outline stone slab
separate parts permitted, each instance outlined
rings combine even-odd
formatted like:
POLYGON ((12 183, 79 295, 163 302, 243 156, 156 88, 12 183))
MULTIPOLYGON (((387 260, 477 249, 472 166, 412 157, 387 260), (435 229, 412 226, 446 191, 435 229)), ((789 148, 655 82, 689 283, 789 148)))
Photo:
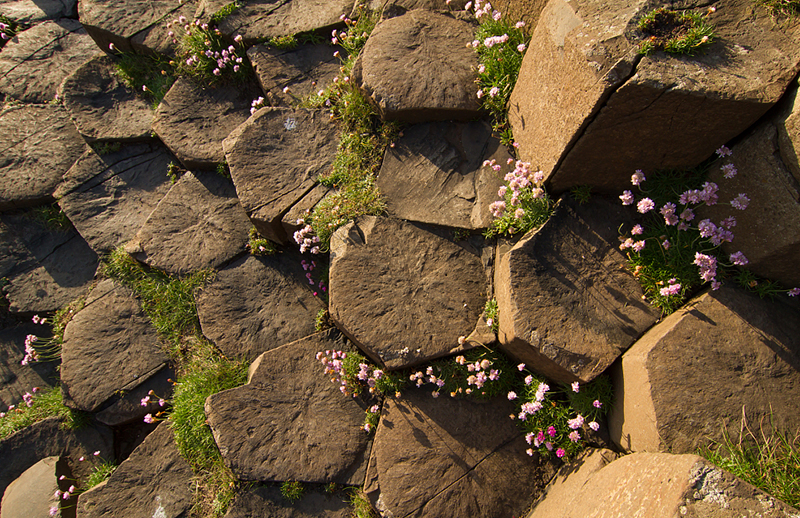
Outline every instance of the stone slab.
POLYGON ((487 167, 481 167, 485 159, 505 163, 510 157, 507 151, 492 134, 490 126, 484 122, 454 123, 439 122, 415 125, 403 130, 403 136, 398 139, 394 147, 387 148, 376 184, 385 198, 389 215, 402 219, 443 226, 470 229, 488 228, 493 219, 488 207, 497 197, 498 188, 503 184, 502 178, 487 167))
POLYGON ((54 456, 45 458, 30 467, 8 486, 3 495, 0 510, 0 518, 25 518, 49 516, 50 508, 54 506, 58 507, 60 502, 55 493, 59 488, 56 472, 56 467, 59 457, 54 456))
POLYGON ((52 200, 54 191, 65 174, 87 147, 65 110, 59 106, 34 106, 30 105, 5 108, 0 113, 0 133, 2 140, 3 158, 0 162, 0 211, 31 206, 52 200))
POLYGON ((105 425, 117 427, 127 425, 142 423, 147 413, 154 414, 164 409, 158 402, 158 398, 171 399, 173 391, 173 382, 176 378, 175 370, 168 366, 164 366, 140 385, 128 391, 124 391, 111 399, 112 403, 95 414, 96 419, 105 425), (149 396, 151 403, 144 406, 140 404, 142 399, 148 396, 152 390, 158 397, 149 396))
POLYGON ((301 257, 297 252, 285 252, 275 256, 261 257, 248 256, 238 260, 218 272, 214 280, 196 294, 198 316, 204 336, 212 340, 227 357, 242 357, 251 361, 264 352, 313 334, 315 330, 315 318, 318 311, 326 308, 320 297, 315 297, 300 265, 301 257))
POLYGON ((360 217, 336 231, 331 240, 330 293, 330 316, 337 326, 371 358, 390 369, 403 368, 459 351, 458 338, 471 333, 483 311, 487 296, 483 266, 480 258, 451 242, 405 222, 383 217, 360 217))
POLYGON ((65 328, 62 350, 61 379, 65 403, 72 408, 94 412, 117 392, 130 390, 140 385, 162 368, 168 359, 160 344, 156 331, 141 309, 139 300, 130 291, 108 279, 100 282, 87 298, 85 307, 75 315, 65 328))
POLYGON ((97 47, 78 21, 65 18, 57 21, 46 21, 20 33, 7 44, 0 55, 0 93, 21 101, 31 103, 43 103, 54 100, 60 83, 77 68, 98 52, 97 47))
POLYGON ((90 142, 100 140, 114 141, 118 142, 151 140, 151 128, 153 121, 153 110, 143 98, 127 88, 116 75, 116 67, 113 59, 107 56, 97 56, 81 66, 65 79, 59 89, 59 96, 83 138, 90 142))
POLYGON ((238 493, 224 518, 249 518, 255 516, 267 516, 275 518, 350 518, 352 514, 352 508, 342 494, 329 495, 319 490, 306 490, 299 501, 291 503, 282 496, 278 487, 261 486, 238 493))
POLYGON ((528 368, 550 379, 561 382, 590 381, 602 373, 657 320, 659 313, 643 299, 641 287, 627 269, 627 261, 618 248, 618 225, 629 217, 622 207, 595 196, 588 205, 582 206, 570 199, 559 201, 552 217, 537 231, 529 233, 501 258, 496 273, 495 289, 500 318, 499 339, 502 349, 514 358, 527 364, 528 368))
POLYGON ((277 243, 286 243, 288 239, 281 223, 282 217, 312 189, 316 178, 329 170, 338 147, 338 128, 328 115, 321 111, 297 109, 262 108, 243 124, 233 131, 223 143, 226 158, 237 193, 242 205, 261 235, 277 243))
POLYGON ((245 250, 251 225, 235 194, 234 189, 228 180, 215 173, 198 171, 184 174, 159 203, 147 219, 126 250, 141 262, 173 274, 181 275, 207 268, 217 268, 245 250))
POLYGON ((651 329, 623 356, 619 369, 613 370, 615 395, 608 422, 611 439, 622 448, 632 451, 670 451, 676 453, 691 453, 707 441, 721 441, 725 431, 734 441, 738 440, 743 417, 752 426, 762 422, 769 432, 769 421, 779 430, 795 434, 800 413, 800 356, 800 308, 796 302, 777 300, 772 302, 724 285, 718 290, 701 295, 651 329))
POLYGON ((17 22, 30 25, 47 20, 56 20, 62 18, 71 18, 77 16, 77 0, 11 0, 3 3, 3 14, 9 18, 17 22))
POLYGON ((332 349, 347 350, 351 348, 330 329, 264 353, 252 364, 249 384, 212 395, 206 401, 207 419, 226 464, 238 479, 246 481, 294 481, 356 485, 363 483, 370 442, 362 428, 366 404, 339 392, 339 386, 323 374, 321 364, 315 357, 316 352, 332 349))

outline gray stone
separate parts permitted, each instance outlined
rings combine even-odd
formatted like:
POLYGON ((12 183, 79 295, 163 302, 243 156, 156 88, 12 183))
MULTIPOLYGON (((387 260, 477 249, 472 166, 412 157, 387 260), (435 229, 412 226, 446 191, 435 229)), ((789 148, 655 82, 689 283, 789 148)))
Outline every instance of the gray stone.
POLYGON ((113 403, 95 414, 96 419, 100 422, 109 426, 120 426, 142 421, 146 414, 156 414, 164 409, 158 402, 159 398, 169 399, 172 395, 173 389, 173 381, 176 377, 173 369, 165 366, 141 384, 129 391, 124 391, 117 397, 112 399, 113 403), (140 403, 146 396, 151 402, 144 406, 140 403), (151 390, 155 395, 150 395, 151 390))
POLYGON ((294 503, 288 501, 282 496, 278 487, 261 486, 238 493, 224 518, 250 518, 256 516, 268 516, 274 518, 350 518, 352 514, 352 508, 347 501, 345 495, 334 494, 332 495, 326 494, 319 490, 306 490, 300 500, 294 503))
POLYGON ((176 518, 187 516, 194 502, 192 469, 179 453, 171 428, 165 423, 161 423, 126 460, 122 462, 106 482, 81 495, 78 505, 77 517, 86 518, 112 516, 123 516, 133 518, 176 518))
POLYGON ((24 102, 35 103, 43 103, 54 100, 59 86, 63 80, 88 59, 99 51, 78 21, 69 19, 62 19, 57 21, 47 21, 20 33, 7 44, 0 55, 0 93, 24 102))
POLYGON ((124 145, 119 151, 100 156, 91 149, 86 151, 64 177, 64 181, 55 192, 59 205, 91 248, 99 254, 107 253, 133 238, 160 201, 170 189, 171 185, 167 175, 167 168, 173 157, 161 144, 124 145))
MULTIPOLYGON (((767 10, 728 0, 714 3, 716 10, 707 21, 714 26, 714 42, 694 56, 674 56, 659 51, 645 58, 636 55, 642 37, 633 29, 637 19, 653 6, 645 2, 597 2, 589 0, 573 3, 560 0, 548 3, 536 27, 510 102, 510 121, 523 158, 543 169, 552 192, 559 192, 576 185, 589 184, 602 191, 615 192, 625 189, 632 171, 692 167, 709 157, 714 150, 749 127, 780 98, 800 66, 800 51, 794 26, 778 28, 767 10)), ((707 3, 693 2, 680 7, 705 14, 707 3)))
POLYGON ((50 334, 47 327, 30 323, 20 325, 0 330, 0 408, 4 409, 10 405, 17 405, 23 401, 23 395, 36 387, 43 389, 54 384, 57 380, 57 362, 36 362, 23 367, 20 363, 25 354, 24 342, 27 335, 32 334, 46 338, 50 334))
POLYGON ((153 120, 153 110, 143 98, 127 88, 117 77, 114 62, 109 56, 97 56, 81 66, 65 79, 59 89, 59 96, 81 134, 89 142, 97 140, 124 141, 133 141, 150 140, 151 127, 153 120))
POLYGON ((237 128, 223 143, 226 157, 237 194, 244 208, 261 235, 278 243, 288 242, 281 222, 282 217, 312 189, 316 178, 329 170, 338 147, 338 129, 328 115, 321 111, 264 108, 259 110, 246 122, 237 128))
POLYGON ((475 82, 478 63, 475 51, 464 46, 474 38, 474 26, 446 15, 423 10, 415 10, 398 17, 381 21, 375 28, 360 55, 353 71, 354 79, 377 107, 383 118, 411 122, 457 119, 472 119, 478 116, 479 107, 475 82))
POLYGON ((355 19, 360 13, 359 5, 364 5, 367 10, 381 12, 383 18, 395 17, 401 15, 410 10, 423 9, 431 11, 444 13, 463 10, 468 0, 457 0, 447 3, 446 0, 370 0, 365 2, 357 2, 350 17, 355 19))
POLYGON ((73 229, 55 229, 38 219, 33 210, 20 213, 3 215, 0 233, 4 238, 0 247, 4 261, 3 275, 10 282, 4 287, 12 312, 43 313, 54 311, 84 295, 93 279, 98 265, 98 256, 73 229))
POLYGON ((62 348, 61 379, 65 405, 85 411, 94 411, 117 392, 130 390, 140 385, 161 369, 168 359, 160 345, 155 329, 141 310, 139 301, 129 289, 116 285, 110 280, 103 280, 95 287, 87 299, 85 307, 75 315, 66 327, 62 348))
POLYGON ((349 14, 353 6, 353 0, 250 0, 217 25, 223 33, 230 35, 242 35, 246 44, 250 45, 269 38, 312 31, 325 32, 334 27, 343 26, 339 16, 349 14))
POLYGON ((45 458, 30 467, 19 477, 7 487, 3 495, 0 509, 0 518, 26 518, 50 516, 49 512, 51 507, 58 507, 61 499, 54 494, 59 488, 56 472, 56 466, 59 459, 57 456, 45 458))
POLYGON ((216 169, 217 165, 225 161, 222 142, 227 136, 250 116, 251 101, 261 93, 254 84, 234 84, 214 86, 203 86, 190 79, 181 77, 172 86, 156 110, 153 129, 159 137, 170 149, 187 169, 216 169))
POLYGON ((458 398, 433 399, 427 391, 407 390, 401 399, 390 399, 384 404, 375 436, 364 490, 383 516, 413 516, 421 518, 443 516, 468 516, 497 517, 518 516, 529 507, 555 472, 555 463, 545 461, 539 456, 530 457, 525 454, 526 443, 522 435, 508 415, 515 412, 513 404, 504 398, 482 402, 458 398))
POLYGON ((333 331, 326 331, 263 353, 252 366, 249 384, 212 395, 206 401, 207 419, 226 464, 241 481, 294 481, 356 485, 363 482, 369 443, 368 435, 360 428, 364 421, 364 404, 340 392, 337 384, 332 383, 315 357, 315 353, 329 349, 350 350, 345 342, 338 339, 333 331))
POLYGON ((564 472, 549 486, 547 495, 527 518, 563 518, 595 514, 602 509, 602 516, 612 518, 626 518, 632 516, 673 516, 729 518, 748 516, 758 516, 766 518, 790 518, 797 515, 797 510, 744 482, 696 455, 672 455, 664 453, 636 453, 613 460, 611 452, 600 450, 582 459, 582 463, 571 469, 572 473, 564 472))
POLYGON ((641 286, 627 270, 627 261, 618 248, 618 225, 628 217, 622 207, 596 197, 587 205, 581 206, 571 200, 559 202, 551 218, 538 230, 528 234, 501 258, 497 272, 495 289, 500 318, 499 339, 502 349, 514 358, 527 364, 528 368, 550 379, 562 382, 590 381, 599 375, 657 320, 659 313, 642 299, 641 286))
POLYGON ((405 222, 381 217, 361 217, 339 229, 331 239, 330 291, 330 315, 336 325, 370 357, 390 369, 397 369, 421 363, 462 350, 457 338, 471 334, 483 311, 487 296, 485 276, 480 258, 455 244, 405 222))
POLYGON ((140 261, 167 272, 180 275, 207 268, 216 268, 244 251, 251 225, 236 196, 232 185, 225 179, 214 172, 185 173, 159 203, 126 249, 140 261))
POLYGON ((2 137, 3 158, 0 162, 0 211, 30 206, 53 200, 52 196, 62 177, 87 147, 65 110, 59 106, 15 106, 4 109, 0 114, 0 133, 2 137))
POLYGON ((334 52, 338 50, 344 59, 347 55, 343 49, 325 44, 305 45, 290 50, 272 49, 264 45, 256 45, 247 50, 247 55, 254 68, 262 89, 268 99, 271 106, 291 106, 295 99, 301 99, 317 93, 337 76, 341 63, 340 59, 333 56, 334 52), (282 92, 286 87, 290 88, 288 93, 282 92))
POLYGON ((206 286, 196 294, 198 316, 204 336, 212 340, 227 357, 243 357, 250 361, 254 360, 259 354, 314 333, 316 312, 325 308, 325 304, 314 295, 300 265, 301 258, 298 253, 285 252, 275 256, 260 258, 250 256, 240 259, 218 272, 213 282, 206 286))
POLYGON ((487 228, 493 219, 488 207, 497 197, 498 188, 503 184, 502 178, 488 167, 482 167, 483 160, 496 160, 503 164, 510 156, 507 151, 492 134, 490 126, 484 122, 456 123, 440 122, 416 125, 404 130, 394 147, 387 149, 377 182, 378 187, 386 199, 387 213, 398 218, 436 225, 469 229, 487 228))
POLYGON ((114 459, 113 437, 110 429, 101 425, 90 425, 74 430, 66 429, 59 418, 50 417, 29 426, 0 441, 0 456, 3 460, 3 468, 0 472, 0 491, 4 492, 9 485, 30 467, 46 457, 55 456, 62 457, 75 478, 85 479, 102 459, 114 459), (96 456, 92 455, 96 451, 101 452, 96 456))
POLYGON ((776 429, 795 434, 800 413, 800 349, 797 338, 800 334, 800 309, 796 301, 767 300, 724 286, 718 290, 703 294, 655 326, 624 354, 619 368, 614 370, 615 392, 609 423, 610 438, 624 449, 634 451, 669 451, 675 453, 690 453, 709 440, 722 441, 724 431, 735 441, 739 439, 743 417, 750 423, 771 423, 776 429))
POLYGON ((9 18, 19 23, 30 25, 41 22, 45 20, 55 20, 66 17, 73 17, 77 15, 77 0, 12 0, 3 2, 3 14, 9 18))

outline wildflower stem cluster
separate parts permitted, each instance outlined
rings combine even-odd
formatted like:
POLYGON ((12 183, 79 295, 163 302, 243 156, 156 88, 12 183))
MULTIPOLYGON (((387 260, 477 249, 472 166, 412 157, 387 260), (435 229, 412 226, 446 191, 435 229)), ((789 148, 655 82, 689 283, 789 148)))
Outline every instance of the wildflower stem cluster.
MULTIPOLYGON (((501 186, 498 193, 500 200, 493 202, 490 206, 490 210, 495 219, 486 232, 487 237, 500 234, 506 235, 523 234, 539 227, 547 221, 552 211, 552 202, 543 187, 544 175, 541 171, 532 172, 530 163, 508 159, 508 165, 514 165, 513 169, 504 175, 505 185, 501 186)), ((495 160, 483 162, 484 167, 491 167, 496 174, 500 174, 503 168, 495 160)))

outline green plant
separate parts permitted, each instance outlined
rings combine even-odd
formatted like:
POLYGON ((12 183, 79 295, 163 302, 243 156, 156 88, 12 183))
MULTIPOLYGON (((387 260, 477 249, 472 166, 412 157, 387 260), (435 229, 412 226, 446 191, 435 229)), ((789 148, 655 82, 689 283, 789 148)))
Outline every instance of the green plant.
POLYGON ((186 171, 175 163, 171 161, 168 165, 167 170, 167 175, 170 180, 174 185, 177 181, 186 171))
POLYGON ((733 276, 734 281, 742 287, 757 294, 761 298, 768 297, 773 300, 778 294, 785 293, 796 293, 791 296, 797 296, 797 289, 789 290, 783 287, 780 283, 759 277, 754 274, 749 270, 743 268, 737 270, 733 276))
MULTIPOLYGON (((513 170, 505 174, 504 179, 506 183, 499 189, 498 194, 501 200, 493 202, 490 206, 490 210, 495 219, 483 235, 489 237, 500 234, 511 236, 515 234, 524 234, 541 226, 548 220, 552 212, 553 203, 543 187, 544 177, 542 171, 532 172, 528 162, 516 161, 513 170)), ((484 163, 484 167, 491 167, 498 174, 503 167, 492 160, 484 163)))
POLYGON ((230 168, 226 162, 222 162, 216 165, 216 173, 226 179, 231 180, 230 168))
POLYGON ((286 50, 290 50, 296 48, 298 45, 298 41, 295 35, 288 35, 284 36, 277 36, 269 38, 264 43, 269 47, 277 49, 286 50))
POLYGON ((303 483, 298 481, 286 481, 281 484, 280 489, 281 495, 287 500, 293 503, 301 499, 305 490, 303 483))
POLYGON ((116 463, 105 461, 93 467, 93 468, 87 479, 85 486, 82 490, 87 491, 92 488, 108 479, 116 469, 118 467, 116 463))
POLYGON ((272 242, 265 238, 261 237, 256 228, 252 226, 249 232, 249 241, 247 247, 250 251, 251 255, 258 256, 265 256, 277 254, 277 248, 272 242))
POLYGON ((571 187, 570 192, 572 196, 578 203, 582 205, 588 203, 591 198, 591 191, 592 187, 589 185, 583 185, 579 186, 571 187))
POLYGON ((7 16, 0 14, 0 49, 4 47, 6 43, 24 28, 16 21, 7 17, 7 16))
POLYGON ((4 439, 14 433, 35 423, 50 417, 56 417, 60 419, 64 428, 77 429, 87 425, 89 420, 88 414, 66 407, 63 403, 62 391, 59 385, 41 390, 35 388, 29 396, 30 406, 21 403, 17 407, 8 409, 0 418, 0 439, 4 439))
POLYGON ((756 0, 757 3, 765 7, 775 16, 781 16, 790 17, 798 15, 800 12, 800 1, 796 0, 756 0))
POLYGON ((72 229, 72 224, 68 217, 60 208, 57 204, 35 207, 32 211, 34 218, 43 224, 48 228, 60 232, 66 232, 72 229))
POLYGON ((321 309, 316 313, 315 320, 315 331, 320 332, 333 327, 331 323, 329 318, 329 314, 327 309, 321 309))
POLYGON ((368 498, 364 493, 362 488, 356 487, 350 489, 349 494, 349 502, 352 509, 351 514, 351 518, 378 518, 378 515, 373 508, 368 498))
POLYGON ((234 13, 240 8, 244 5, 244 1, 238 0, 227 4, 221 8, 210 17, 210 19, 213 24, 217 24, 219 23, 234 13))
POLYGON ((114 153, 118 151, 122 148, 122 142, 96 142, 91 144, 92 149, 99 155, 102 156, 108 155, 114 153))
POLYGON ((494 332, 497 333, 499 328, 499 324, 498 313, 499 312, 498 305, 496 299, 491 299, 486 302, 483 315, 486 321, 487 326, 491 327, 494 332))
POLYGON ((205 23, 199 20, 189 21, 183 15, 168 24, 169 34, 178 45, 180 59, 177 66, 179 72, 183 75, 193 77, 204 83, 215 82, 225 79, 230 80, 245 80, 252 75, 252 68, 246 57, 246 49, 241 35, 236 35, 232 42, 214 26, 215 22, 205 23))
POLYGON ((800 433, 792 435, 779 431, 770 423, 770 430, 765 430, 762 421, 757 432, 752 431, 743 417, 738 440, 733 440, 727 430, 723 428, 722 439, 700 448, 698 453, 717 466, 730 472, 741 479, 796 508, 800 505, 800 433))
POLYGON ((640 19, 638 23, 638 28, 647 38, 640 44, 639 51, 641 55, 649 55, 658 50, 662 50, 668 53, 677 54, 692 55, 698 50, 712 43, 714 35, 713 27, 706 23, 706 17, 715 11, 712 6, 705 15, 691 11, 675 11, 664 8, 655 9, 640 19))
POLYGON ((120 53, 116 64, 117 76, 128 88, 149 100, 153 109, 157 107, 174 82, 177 75, 173 64, 161 55, 155 54, 120 53))

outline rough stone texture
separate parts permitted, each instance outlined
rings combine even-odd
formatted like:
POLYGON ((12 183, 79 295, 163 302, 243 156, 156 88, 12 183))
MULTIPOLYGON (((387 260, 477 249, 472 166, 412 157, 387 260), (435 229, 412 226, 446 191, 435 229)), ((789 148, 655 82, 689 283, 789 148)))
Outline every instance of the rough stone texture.
POLYGON ((57 21, 47 21, 20 33, 7 44, 0 55, 0 93, 4 94, 24 102, 35 103, 43 103, 54 100, 59 84, 78 67, 99 51, 78 20, 62 19, 57 21))
POLYGON ((151 376, 160 370, 167 361, 167 357, 160 346, 155 329, 141 310, 139 301, 128 289, 116 285, 110 280, 103 280, 95 287, 87 299, 85 307, 75 315, 66 327, 62 349, 61 378, 65 404, 73 408, 93 412, 118 391, 132 389, 143 383, 151 376))
MULTIPOLYGON (((314 320, 318 311, 326 307, 313 293, 301 267, 299 254, 286 252, 275 256, 260 258, 249 256, 238 260, 219 272, 212 283, 206 286, 196 294, 198 315, 204 335, 213 341, 227 357, 242 357, 251 362, 261 353, 299 339, 314 333, 314 320)), ((320 275, 318 270, 311 275, 320 275)))
POLYGON ((107 56, 97 56, 84 64, 67 77, 59 88, 59 96, 81 134, 89 142, 97 140, 126 141, 150 140, 151 127, 153 120, 153 111, 150 106, 143 98, 127 88, 116 76, 114 60, 107 56))
POLYGON ((27 334, 48 335, 49 328, 31 323, 20 324, 0 331, 0 407, 4 410, 11 404, 17 405, 23 401, 23 395, 34 387, 45 388, 54 384, 57 379, 56 362, 47 362, 33 363, 23 367, 20 363, 25 354, 24 342, 27 334))
POLYGON ((488 167, 482 167, 483 160, 495 159, 503 165, 510 156, 497 139, 492 137, 490 126, 484 122, 456 123, 441 122, 416 125, 405 129, 393 148, 387 148, 377 184, 386 201, 388 214, 402 219, 457 228, 476 229, 489 227, 493 219, 488 207, 497 197, 498 188, 503 184, 502 178, 488 167))
POLYGON ((8 0, 3 2, 3 14, 9 18, 23 24, 32 25, 47 20, 54 20, 66 17, 73 17, 77 15, 77 0, 8 0))
POLYGON ((798 511, 711 464, 698 455, 672 455, 664 453, 640 453, 624 456, 605 465, 608 454, 602 450, 584 459, 585 464, 566 477, 559 477, 548 490, 551 491, 527 518, 564 518, 576 516, 617 517, 645 516, 655 518, 671 518, 675 516, 727 518, 754 516, 769 518, 792 518, 798 511))
POLYGON ((3 468, 0 472, 0 491, 5 491, 7 487, 27 469, 46 457, 59 456, 65 459, 70 470, 75 477, 86 478, 101 459, 114 459, 112 432, 106 427, 92 425, 75 430, 64 429, 59 418, 51 417, 27 427, 0 441, 0 456, 3 460, 3 468), (101 451, 97 458, 92 453, 96 451, 101 451), (78 461, 82 456, 86 460, 78 461))
POLYGON ((0 162, 0 211, 29 206, 52 200, 52 195, 63 175, 86 149, 86 144, 76 130, 66 111, 59 106, 14 106, 3 110, 0 114, 0 135, 2 139, 3 158, 0 162))
POLYGON ((800 182, 800 102, 797 101, 798 85, 796 82, 792 88, 788 91, 781 103, 781 109, 774 122, 777 128, 780 154, 782 160, 784 164, 788 169, 795 181, 800 182))
POLYGON ((129 425, 134 422, 141 423, 146 414, 155 414, 163 409, 158 403, 158 398, 168 399, 172 396, 173 386, 172 380, 177 379, 173 368, 165 366, 146 380, 140 385, 129 391, 125 392, 116 398, 112 398, 113 403, 95 414, 96 419, 100 422, 109 426, 129 425), (149 396, 151 403, 145 406, 141 406, 141 400, 149 395, 150 390, 154 392, 155 396, 149 396))
POLYGON ((331 239, 330 291, 330 314, 336 325, 370 357, 390 369, 399 369, 459 351, 458 338, 470 334, 481 316, 487 295, 481 259, 453 243, 407 223, 388 218, 368 216, 361 217, 339 229, 331 239))
POLYGON ((313 188, 316 177, 328 171, 338 148, 338 128, 325 113, 318 111, 263 108, 233 132, 223 143, 226 157, 237 194, 245 210, 262 236, 279 243, 287 243, 287 237, 281 223, 282 216, 307 193, 313 188))
POLYGON ((85 152, 65 175, 64 180, 55 193, 60 207, 92 249, 99 254, 107 253, 134 237, 147 218, 171 187, 167 172, 168 165, 174 158, 160 143, 126 145, 118 151, 102 156, 90 149, 85 152))
POLYGON ((2 505, 0 509, 0 518, 28 518, 49 516, 51 506, 59 506, 59 498, 54 494, 59 488, 56 473, 56 465, 59 459, 56 455, 41 460, 29 468, 18 478, 7 487, 2 498, 2 505))
POLYGON ((530 457, 525 454, 526 443, 515 424, 507 416, 514 411, 513 404, 503 398, 484 402, 462 399, 434 399, 425 390, 404 391, 402 399, 389 399, 384 404, 375 437, 364 489, 373 504, 386 516, 412 516, 416 517, 459 516, 503 517, 516 516, 525 511, 555 472, 555 467, 538 456, 530 457))
POLYGON ((290 503, 282 496, 278 487, 262 486, 238 493, 224 518, 249 518, 257 516, 268 516, 272 518, 349 518, 352 514, 352 506, 338 494, 330 495, 318 490, 306 490, 300 500, 294 503, 290 503))
POLYGON ((548 222, 537 231, 528 234, 502 257, 496 275, 496 294, 500 317, 499 340, 503 349, 513 357, 527 364, 529 368, 553 380, 564 382, 577 381, 588 382, 600 374, 649 327, 656 321, 659 313, 642 299, 641 287, 626 269, 627 261, 617 247, 618 225, 626 220, 625 210, 596 196, 588 205, 581 206, 570 200, 562 200, 548 222))
POLYGON ((448 4, 445 0, 370 0, 366 1, 357 2, 350 17, 357 17, 360 11, 358 5, 364 5, 367 10, 381 12, 382 18, 389 18, 399 16, 411 10, 422 9, 430 11, 446 13, 459 10, 463 10, 468 0, 458 0, 452 1, 448 4))
POLYGON ((78 504, 78 517, 84 518, 114 516, 123 516, 133 518, 176 518, 187 516, 193 504, 192 470, 188 463, 181 457, 176 445, 171 428, 165 423, 161 423, 114 472, 106 482, 81 495, 78 504))
MULTIPOLYGON (((711 207, 701 207, 698 211, 698 218, 711 218, 717 225, 723 218, 733 215, 736 219, 735 238, 732 243, 725 243, 722 248, 727 254, 741 250, 749 261, 747 268, 756 274, 779 282, 788 288, 800 285, 800 271, 797 267, 800 255, 800 175, 794 177, 791 170, 798 170, 798 163, 790 139, 800 139, 800 133, 794 126, 797 113, 791 112, 785 122, 781 116, 764 121, 732 147, 733 156, 719 160, 711 166, 709 178, 720 186, 721 203, 711 207), (735 210, 727 203, 740 193, 746 193, 750 200, 746 211, 735 210), (732 179, 724 179, 720 166, 727 163, 734 163, 739 173, 732 179), (790 161, 784 163, 782 156, 790 161)), ((794 101, 795 91, 788 100, 794 101)), ((800 114, 800 103, 796 111, 800 114)))
POLYGON ((292 236, 294 232, 301 229, 304 225, 298 223, 301 219, 304 220, 307 215, 311 213, 315 206, 334 190, 321 184, 316 184, 311 190, 285 213, 281 219, 281 223, 286 236, 292 236))
POLYGON ((330 32, 330 28, 342 26, 340 16, 349 14, 353 7, 353 0, 254 0, 248 2, 219 23, 218 27, 223 33, 231 35, 242 34, 245 44, 251 45, 262 39, 309 31, 330 32))
POLYGON ((306 482, 357 485, 363 483, 369 439, 360 427, 364 421, 364 404, 339 392, 339 386, 322 374, 321 364, 315 358, 316 352, 330 349, 349 350, 348 345, 331 330, 290 343, 262 354, 252 366, 249 384, 212 395, 206 401, 207 419, 226 464, 238 479, 249 481, 279 481, 294 480, 306 482))
POLYGON ((107 50, 112 42, 120 51, 127 52, 135 50, 160 52, 168 54, 174 50, 171 40, 166 37, 167 29, 165 25, 181 13, 190 18, 196 8, 194 2, 177 2, 173 0, 131 0, 123 4, 109 0, 80 0, 78 7, 79 18, 88 33, 94 40, 100 49, 107 50))
POLYGON ((271 49, 263 45, 256 45, 247 50, 247 55, 254 68, 262 89, 271 106, 290 106, 296 98, 303 98, 316 93, 331 83, 338 73, 341 65, 340 59, 333 56, 334 52, 338 50, 344 59, 347 55, 343 49, 326 44, 306 45, 290 50, 271 49), (285 87, 289 87, 289 93, 282 92, 285 87))
POLYGON ((445 15, 422 10, 413 10, 401 16, 381 21, 375 28, 357 61, 353 73, 354 79, 377 107, 383 118, 411 122, 457 119, 463 120, 477 117, 479 106, 476 96, 475 73, 478 63, 475 51, 464 44, 474 38, 474 27, 470 24, 445 15))
POLYGON ((669 451, 677 453, 694 452, 699 445, 709 440, 721 441, 724 429, 737 441, 744 410, 748 423, 772 422, 776 428, 795 433, 800 412, 800 349, 797 338, 800 334, 800 310, 796 302, 762 300, 752 295, 724 286, 719 290, 703 294, 683 309, 669 316, 643 336, 622 358, 621 367, 615 370, 615 399, 609 418, 609 429, 612 440, 625 449, 635 451, 669 451))
MULTIPOLYGON (((800 57, 793 26, 777 27, 766 10, 733 0, 714 2, 717 11, 708 20, 714 25, 715 41, 705 51, 692 57, 674 57, 661 52, 639 59, 635 55, 639 41, 633 25, 643 11, 646 2, 623 3, 582 1, 575 4, 560 0, 548 3, 535 30, 511 101, 510 120, 524 160, 534 163, 545 172, 552 191, 559 192, 576 185, 587 184, 611 193, 624 189, 633 170, 694 166, 712 154, 715 149, 748 128, 776 102, 797 73, 800 57)), ((708 4, 693 2, 684 6, 704 11, 708 4)))
POLYGON ((160 138, 182 163, 187 169, 216 169, 217 165, 225 161, 222 142, 227 136, 250 116, 251 101, 260 95, 260 90, 253 84, 243 85, 239 84, 210 87, 199 85, 190 79, 181 77, 172 86, 156 110, 153 129, 160 138))
POLYGON ((67 230, 51 228, 36 217, 32 210, 20 213, 3 215, 0 225, 0 255, 1 273, 9 282, 4 289, 12 312, 33 313, 44 313, 57 310, 77 298, 84 295, 94 277, 98 263, 98 256, 72 228, 67 230))
POLYGON ((229 181, 215 173, 205 172, 187 173, 174 185, 153 211, 126 250, 142 262, 168 272, 180 275, 206 268, 217 268, 243 251, 248 240, 248 234, 251 224, 241 206, 229 181))

